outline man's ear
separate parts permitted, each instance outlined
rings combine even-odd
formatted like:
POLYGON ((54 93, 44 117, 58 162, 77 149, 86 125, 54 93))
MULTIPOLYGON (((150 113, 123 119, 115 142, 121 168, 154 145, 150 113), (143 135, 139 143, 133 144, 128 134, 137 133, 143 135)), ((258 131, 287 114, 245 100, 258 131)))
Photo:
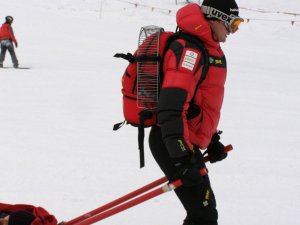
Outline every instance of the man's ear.
POLYGON ((9 216, 7 216, 5 217, 0 219, 0 225, 7 225, 8 224, 9 216))
POLYGON ((216 24, 220 22, 219 20, 208 20, 208 21, 212 26, 212 24, 216 24))

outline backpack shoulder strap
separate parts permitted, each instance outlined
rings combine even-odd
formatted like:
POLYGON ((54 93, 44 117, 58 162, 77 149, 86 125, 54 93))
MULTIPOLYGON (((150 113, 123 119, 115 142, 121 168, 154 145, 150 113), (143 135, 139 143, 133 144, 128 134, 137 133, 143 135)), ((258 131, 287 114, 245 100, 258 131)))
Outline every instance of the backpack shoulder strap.
MULTIPOLYGON (((203 43, 200 39, 195 36, 191 35, 181 31, 177 31, 177 32, 170 36, 166 44, 162 57, 163 60, 164 58, 164 57, 171 43, 178 39, 183 39, 187 41, 189 41, 196 45, 199 50, 201 51, 202 55, 201 60, 203 60, 203 67, 201 76, 197 83, 195 91, 193 96, 191 102, 193 102, 197 92, 199 85, 203 82, 206 77, 209 67, 209 56, 208 52, 203 43)), ((163 80, 163 72, 162 66, 163 68, 163 62, 161 62, 161 66, 160 71, 161 80, 163 80)), ((162 86, 162 81, 161 84, 162 86)))
POLYGON ((179 32, 179 37, 183 36, 182 37, 182 38, 195 44, 202 54, 201 60, 203 60, 203 67, 201 75, 196 86, 196 88, 193 96, 191 100, 191 102, 195 102, 194 101, 198 88, 203 81, 205 80, 209 67, 209 55, 207 50, 204 45, 204 44, 201 40, 194 36, 189 34, 184 33, 180 31, 179 32))

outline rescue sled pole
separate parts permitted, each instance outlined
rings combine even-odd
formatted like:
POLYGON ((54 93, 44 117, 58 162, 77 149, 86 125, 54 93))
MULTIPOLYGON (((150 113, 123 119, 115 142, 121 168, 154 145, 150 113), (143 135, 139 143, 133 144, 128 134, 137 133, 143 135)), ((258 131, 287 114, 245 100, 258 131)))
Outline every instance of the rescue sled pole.
MULTIPOLYGON (((180 180, 175 181, 168 185, 167 184, 161 187, 139 197, 121 205, 120 204, 129 200, 141 194, 154 188, 155 187, 168 181, 166 177, 163 177, 130 193, 113 201, 82 215, 67 222, 64 222, 64 225, 74 225, 72 224, 81 225, 86 225, 94 223, 98 221, 106 218, 143 202, 159 195, 168 191, 174 190, 176 188, 182 185, 180 180)), ((225 146, 225 152, 229 152, 233 149, 232 145, 225 146)), ((205 162, 209 161, 209 157, 207 156, 203 158, 205 162)))
POLYGON ((137 205, 152 198, 156 197, 166 192, 171 191, 182 185, 182 184, 181 180, 176 180, 170 184, 166 184, 162 187, 160 187, 139 197, 117 206, 116 207, 99 214, 85 220, 76 224, 77 225, 87 225, 92 224, 111 216, 127 209, 137 205))
POLYGON ((80 216, 74 219, 64 223, 64 225, 70 225, 77 224, 82 221, 93 216, 105 211, 131 199, 141 194, 158 186, 159 185, 164 183, 167 182, 167 178, 165 177, 163 177, 159 179, 132 192, 126 195, 115 200, 100 207, 87 213, 80 216))

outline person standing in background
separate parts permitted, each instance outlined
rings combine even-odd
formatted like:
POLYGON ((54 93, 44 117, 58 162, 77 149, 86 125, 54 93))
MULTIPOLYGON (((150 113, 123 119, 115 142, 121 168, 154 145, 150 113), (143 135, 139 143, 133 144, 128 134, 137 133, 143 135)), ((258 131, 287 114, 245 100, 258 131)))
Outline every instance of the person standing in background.
POLYGON ((12 26, 14 19, 12 16, 6 16, 5 19, 5 23, 1 25, 0 32, 1 51, 0 58, 0 68, 3 68, 3 64, 5 57, 7 49, 8 50, 11 56, 12 62, 13 62, 13 66, 14 68, 18 68, 19 65, 18 60, 16 56, 13 43, 14 43, 16 48, 18 47, 18 43, 14 35, 13 29, 12 26))

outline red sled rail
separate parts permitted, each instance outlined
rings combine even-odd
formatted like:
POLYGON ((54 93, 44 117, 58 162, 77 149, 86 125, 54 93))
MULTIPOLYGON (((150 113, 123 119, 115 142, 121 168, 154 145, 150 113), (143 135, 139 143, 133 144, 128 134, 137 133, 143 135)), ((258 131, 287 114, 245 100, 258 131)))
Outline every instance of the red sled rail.
MULTIPOLYGON (((164 185, 151 191, 150 190, 168 181, 167 177, 163 177, 142 187, 113 201, 82 215, 71 220, 70 221, 61 223, 61 224, 66 225, 87 225, 92 224, 125 210, 148 200, 169 191, 171 191, 183 185, 180 179, 164 185), (144 193, 148 191, 151 192, 144 193)), ((225 146, 225 152, 229 152, 233 149, 232 145, 225 146)), ((199 171, 202 176, 207 175, 207 170, 204 168, 199 171)), ((205 162, 210 161, 207 155, 204 159, 205 162)))

